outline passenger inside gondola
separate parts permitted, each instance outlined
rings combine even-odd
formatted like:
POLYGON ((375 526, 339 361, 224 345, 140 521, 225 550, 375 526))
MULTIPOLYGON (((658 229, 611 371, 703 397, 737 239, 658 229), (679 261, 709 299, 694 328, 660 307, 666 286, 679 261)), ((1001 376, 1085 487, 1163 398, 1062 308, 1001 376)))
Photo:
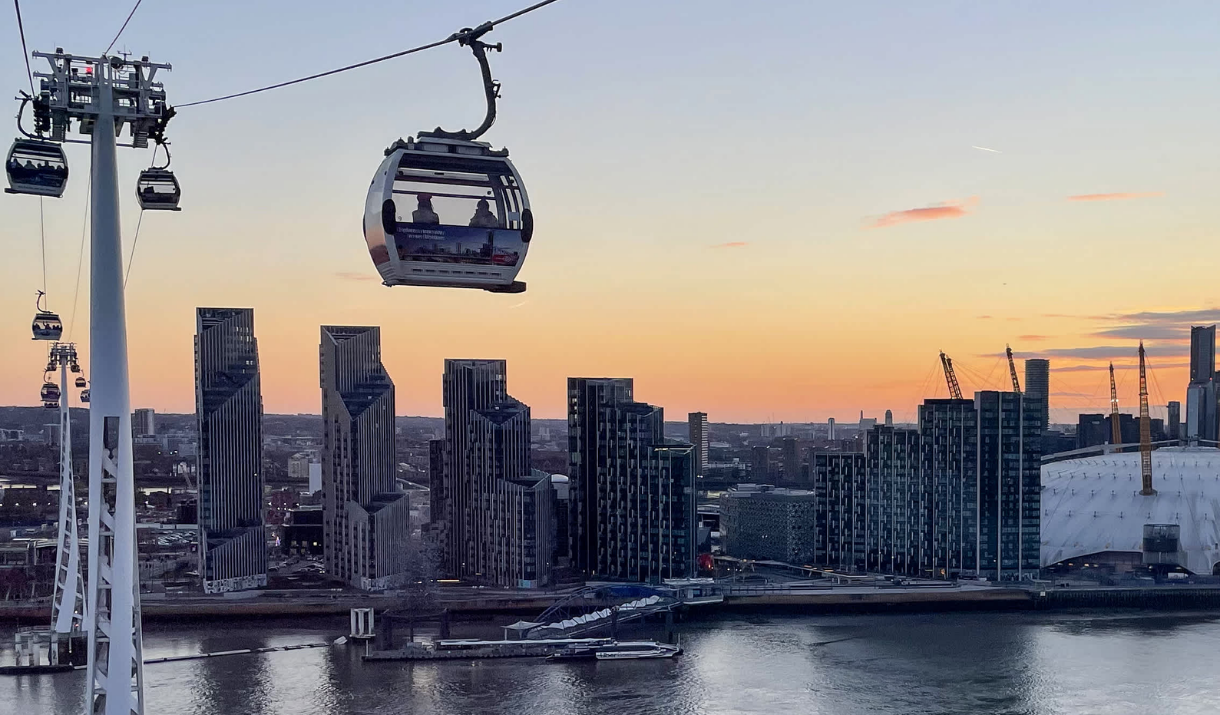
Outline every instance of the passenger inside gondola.
POLYGON ((438 215, 433 208, 431 195, 427 194, 420 194, 417 196, 418 204, 418 208, 412 212, 412 222, 420 224, 439 224, 440 220, 438 215))
POLYGON ((475 212, 469 223, 470 227, 491 228, 496 228, 500 226, 499 221, 495 214, 489 208, 489 202, 485 199, 480 199, 477 204, 475 212))

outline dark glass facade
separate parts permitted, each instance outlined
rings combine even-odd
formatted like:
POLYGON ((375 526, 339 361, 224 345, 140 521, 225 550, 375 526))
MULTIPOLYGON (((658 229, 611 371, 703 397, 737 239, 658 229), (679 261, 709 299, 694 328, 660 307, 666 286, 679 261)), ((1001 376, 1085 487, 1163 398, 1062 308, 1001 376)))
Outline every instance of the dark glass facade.
POLYGON ((572 566, 593 579, 656 582, 662 579, 686 577, 693 573, 696 551, 695 469, 692 445, 663 438, 664 411, 659 407, 632 401, 632 380, 612 378, 568 378, 569 415, 570 529, 572 566))
POLYGON ((327 571, 355 588, 380 591, 398 584, 405 575, 409 537, 409 512, 407 496, 398 489, 394 418, 395 386, 381 363, 379 327, 321 326, 320 379, 322 398, 323 436, 321 449, 324 559, 327 571))
POLYGON ((446 360, 443 387, 446 429, 438 483, 442 493, 440 508, 433 511, 433 520, 441 539, 444 570, 449 576, 509 587, 536 587, 549 585, 551 569, 552 500, 550 475, 532 470, 530 447, 530 407, 508 396, 505 360, 446 360))
MULTIPOLYGON (((199 444, 197 462, 200 571, 205 592, 216 593, 266 586, 267 550, 264 528, 262 454, 262 407, 257 340, 254 335, 253 310, 232 308, 198 308, 195 344, 196 404, 199 444)), ((152 410, 145 410, 144 433, 153 434, 152 410)))

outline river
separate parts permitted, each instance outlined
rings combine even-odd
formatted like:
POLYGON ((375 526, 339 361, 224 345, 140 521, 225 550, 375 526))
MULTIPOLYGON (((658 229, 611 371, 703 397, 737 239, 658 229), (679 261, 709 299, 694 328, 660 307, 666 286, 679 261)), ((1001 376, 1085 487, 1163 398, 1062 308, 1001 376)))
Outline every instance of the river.
MULTIPOLYGON (((675 660, 555 664, 532 660, 362 664, 358 645, 146 665, 146 715, 594 715, 800 713, 833 715, 992 714, 1211 715, 1220 711, 1220 680, 1215 677, 1220 654, 1220 613, 1044 613, 1046 612, 805 616, 724 615, 678 625, 686 653, 675 660)), ((316 642, 342 633, 345 620, 261 623, 246 622, 151 623, 145 633, 145 657, 316 642)), ((41 715, 81 715, 84 674, 79 672, 50 676, 0 677, 0 712, 41 715)), ((12 630, 0 629, 3 662, 12 663, 12 630)))

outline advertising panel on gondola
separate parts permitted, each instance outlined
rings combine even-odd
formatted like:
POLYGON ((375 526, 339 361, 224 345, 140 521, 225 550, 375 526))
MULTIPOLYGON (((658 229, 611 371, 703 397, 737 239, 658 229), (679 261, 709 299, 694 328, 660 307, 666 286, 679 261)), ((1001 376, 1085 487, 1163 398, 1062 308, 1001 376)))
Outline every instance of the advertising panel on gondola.
POLYGON ((396 227, 394 240, 399 260, 498 267, 516 267, 525 250, 520 230, 495 228, 471 227, 431 224, 400 223, 396 227))

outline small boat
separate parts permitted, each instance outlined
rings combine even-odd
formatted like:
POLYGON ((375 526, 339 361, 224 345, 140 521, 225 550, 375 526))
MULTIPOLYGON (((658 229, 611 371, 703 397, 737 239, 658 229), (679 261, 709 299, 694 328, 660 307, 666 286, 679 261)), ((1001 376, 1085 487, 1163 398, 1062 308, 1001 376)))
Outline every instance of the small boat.
POLYGON ((595 656, 597 660, 617 660, 640 659, 672 658, 682 652, 680 646, 653 642, 641 642, 637 643, 622 643, 613 648, 598 650, 595 656))
POLYGON ((683 652, 680 646, 648 641, 637 642, 616 642, 611 644, 587 646, 574 646, 548 656, 548 660, 561 662, 569 661, 616 660, 670 658, 683 652))

